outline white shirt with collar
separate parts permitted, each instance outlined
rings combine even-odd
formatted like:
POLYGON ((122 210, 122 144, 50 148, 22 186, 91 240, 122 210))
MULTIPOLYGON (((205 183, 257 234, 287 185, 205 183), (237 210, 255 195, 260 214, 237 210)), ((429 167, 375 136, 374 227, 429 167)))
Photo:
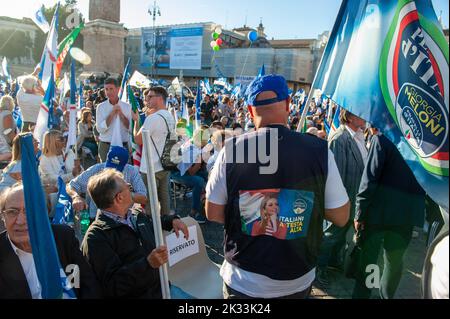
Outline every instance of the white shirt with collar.
POLYGON ((350 128, 346 125, 345 124, 345 128, 349 133, 356 143, 363 159, 364 163, 368 162, 367 161, 368 155, 368 151, 366 147, 366 144, 363 132, 359 130, 355 132, 350 128))
POLYGON ((10 239, 9 236, 7 236, 13 250, 16 255, 17 255, 22 266, 23 271, 27 280, 28 285, 31 295, 32 299, 42 299, 42 294, 41 296, 42 289, 38 278, 33 256, 32 254, 24 251, 16 247, 10 239))
MULTIPOLYGON (((106 101, 98 105, 96 112, 97 129, 99 133, 99 138, 101 142, 111 143, 112 137, 113 136, 114 118, 109 127, 107 126, 106 121, 107 118, 113 110, 113 106, 108 99, 106 101)), ((132 110, 130 104, 119 100, 118 104, 120 105, 122 112, 125 116, 131 123, 132 119, 132 110)), ((130 136, 130 127, 125 127, 120 120, 120 131, 123 143, 128 143, 130 136)))

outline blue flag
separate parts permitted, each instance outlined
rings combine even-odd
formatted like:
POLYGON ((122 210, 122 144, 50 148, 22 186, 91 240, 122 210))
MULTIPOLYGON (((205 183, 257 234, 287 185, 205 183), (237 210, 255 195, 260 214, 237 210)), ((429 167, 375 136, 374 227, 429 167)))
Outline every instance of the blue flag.
POLYGON ((258 78, 262 77, 266 75, 265 69, 265 65, 263 64, 261 68, 257 77, 258 78))
POLYGON ((327 121, 325 119, 324 122, 324 128, 326 132, 327 135, 329 135, 331 130, 331 128, 327 121))
POLYGON ((77 91, 76 80, 75 63, 72 57, 71 65, 70 84, 70 103, 71 105, 75 105, 76 103, 76 89, 77 91))
POLYGON ((15 98, 17 97, 17 94, 19 90, 19 86, 20 86, 17 78, 15 81, 15 85, 14 90, 12 93, 12 97, 15 98))
POLYGON ((83 95, 83 84, 80 80, 79 93, 78 91, 79 95, 79 103, 78 108, 81 109, 85 106, 85 103, 83 95))
POLYGON ((49 221, 47 212, 46 197, 39 176, 34 151, 32 135, 27 135, 20 138, 20 143, 22 152, 21 165, 24 191, 24 195, 28 229, 37 275, 42 289, 42 299, 60 299, 64 297, 75 298, 74 291, 66 287, 66 279, 60 263, 52 230, 49 221))
POLYGON ((123 77, 119 94, 119 100, 121 100, 124 92, 126 88, 126 84, 130 78, 131 76, 131 72, 130 68, 131 58, 129 58, 127 62, 126 66, 124 70, 123 77))
POLYGON ((239 84, 234 87, 232 92, 231 95, 231 96, 236 98, 236 99, 240 97, 242 90, 242 86, 240 82, 239 84))
POLYGON ((332 131, 336 131, 340 126, 340 121, 341 107, 339 106, 337 106, 333 119, 332 124, 331 122, 331 127, 332 131))
POLYGON ((200 81, 198 81, 197 86, 196 106, 195 119, 196 130, 197 129, 199 128, 201 124, 201 120, 200 116, 201 110, 202 92, 200 85, 200 81))
POLYGON ((406 0, 376 1, 344 0, 341 7, 321 64, 312 88, 319 88, 334 101, 352 113, 366 120, 379 129, 395 144, 413 172, 417 180, 433 200, 448 211, 449 169, 449 118, 448 114, 449 102, 449 49, 430 0, 406 0))
POLYGON ((74 222, 74 214, 72 206, 72 201, 71 197, 67 194, 66 190, 66 186, 62 178, 59 175, 58 180, 58 201, 55 210, 55 214, 52 223, 55 224, 68 224, 74 222))
POLYGON ((207 93, 208 95, 212 93, 212 91, 209 81, 209 79, 205 79, 204 82, 205 87, 206 91, 206 95, 207 93))
POLYGON ((13 118, 16 124, 20 131, 22 129, 23 121, 22 114, 19 106, 15 106, 15 107, 12 113, 13 118))
POLYGON ((45 33, 46 33, 49 31, 50 27, 48 22, 43 12, 43 7, 40 7, 31 18, 41 30, 45 33))

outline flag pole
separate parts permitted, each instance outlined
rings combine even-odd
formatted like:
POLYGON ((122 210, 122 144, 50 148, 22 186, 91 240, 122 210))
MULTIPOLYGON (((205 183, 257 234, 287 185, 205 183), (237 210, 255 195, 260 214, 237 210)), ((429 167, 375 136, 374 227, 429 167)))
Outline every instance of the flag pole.
MULTIPOLYGON (((305 106, 303 110, 301 118, 298 125, 297 132, 301 132, 304 126, 306 119, 307 113, 310 107, 310 103, 314 90, 315 85, 321 68, 325 57, 328 52, 330 45, 330 40, 328 42, 323 53, 312 83, 305 106)), ((330 34, 330 38, 335 33, 339 26, 340 18, 344 11, 346 6, 347 0, 343 0, 334 25, 331 33, 330 34)))
MULTIPOLYGON (((155 175, 154 171, 154 167, 150 150, 151 140, 150 133, 148 130, 144 130, 142 134, 143 138, 143 144, 147 146, 144 150, 144 155, 146 159, 147 165, 147 174, 148 194, 149 194, 148 198, 151 209, 156 246, 158 247, 165 244, 164 243, 161 220, 160 209, 158 203, 157 191, 155 175)), ((159 268, 160 278, 161 283, 162 295, 163 299, 171 299, 170 292, 168 276, 168 268, 166 263, 159 268)))

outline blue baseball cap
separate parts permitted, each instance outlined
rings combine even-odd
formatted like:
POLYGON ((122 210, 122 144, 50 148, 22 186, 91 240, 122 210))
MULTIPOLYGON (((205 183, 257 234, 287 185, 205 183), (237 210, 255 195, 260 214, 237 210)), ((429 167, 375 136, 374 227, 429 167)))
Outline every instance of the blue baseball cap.
POLYGON ((289 96, 289 90, 285 78, 279 75, 269 75, 265 76, 256 78, 253 82, 251 82, 246 91, 247 100, 247 104, 254 107, 267 105, 272 104, 286 100, 289 96), (277 97, 272 99, 263 100, 257 101, 258 95, 263 92, 268 92, 266 91, 271 91, 276 93, 277 97))
POLYGON ((113 168, 122 173, 125 167, 125 166, 128 162, 129 158, 129 153, 127 149, 122 147, 116 146, 111 146, 110 150, 107 156, 106 167, 107 168, 113 168))

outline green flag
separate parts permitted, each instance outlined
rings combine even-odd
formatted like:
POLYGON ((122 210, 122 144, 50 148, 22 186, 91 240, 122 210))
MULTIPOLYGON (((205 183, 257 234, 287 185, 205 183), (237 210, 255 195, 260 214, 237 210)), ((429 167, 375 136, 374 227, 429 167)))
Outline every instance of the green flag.
MULTIPOLYGON (((134 137, 134 134, 132 134, 132 149, 133 165, 137 167, 140 167, 142 154, 142 147, 137 144, 134 137)), ((138 102, 135 97, 130 85, 127 85, 127 92, 128 100, 131 105, 133 114, 134 113, 138 113, 139 115, 140 108, 139 110, 138 102)), ((136 125, 142 126, 142 123, 139 116, 139 123, 135 123, 134 119, 133 121, 132 119, 132 126, 131 131, 134 132, 134 129, 136 125)))
POLYGON ((58 56, 56 64, 55 79, 58 79, 65 59, 70 49, 77 38, 84 25, 82 21, 79 26, 73 29, 71 33, 58 45, 58 56))

